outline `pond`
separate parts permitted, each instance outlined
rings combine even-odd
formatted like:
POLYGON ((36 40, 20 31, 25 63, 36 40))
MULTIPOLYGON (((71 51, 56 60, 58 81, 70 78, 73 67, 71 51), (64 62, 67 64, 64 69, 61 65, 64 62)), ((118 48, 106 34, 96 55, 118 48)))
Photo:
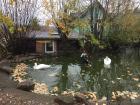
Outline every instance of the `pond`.
POLYGON ((92 59, 90 60, 92 65, 91 67, 82 65, 80 63, 80 54, 70 54, 66 56, 56 57, 49 57, 51 56, 41 58, 36 61, 29 61, 28 63, 32 68, 35 62, 46 64, 50 64, 55 69, 37 70, 30 69, 29 74, 31 77, 37 81, 46 83, 49 87, 50 89, 54 86, 58 86, 61 92, 69 89, 71 90, 83 92, 89 91, 96 92, 99 97, 104 97, 102 96, 110 97, 113 91, 119 91, 140 92, 140 49, 138 48, 123 48, 118 51, 114 52, 113 51, 105 52, 94 53, 92 59), (111 66, 110 68, 106 68, 104 67, 104 63, 103 61, 106 56, 109 56, 112 60, 111 66))

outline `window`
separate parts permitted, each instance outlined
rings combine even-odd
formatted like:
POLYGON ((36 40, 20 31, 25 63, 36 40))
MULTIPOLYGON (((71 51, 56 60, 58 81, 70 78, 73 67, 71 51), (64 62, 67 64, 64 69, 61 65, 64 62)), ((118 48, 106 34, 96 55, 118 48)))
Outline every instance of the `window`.
POLYGON ((46 41, 45 46, 45 53, 54 53, 54 41, 46 41))

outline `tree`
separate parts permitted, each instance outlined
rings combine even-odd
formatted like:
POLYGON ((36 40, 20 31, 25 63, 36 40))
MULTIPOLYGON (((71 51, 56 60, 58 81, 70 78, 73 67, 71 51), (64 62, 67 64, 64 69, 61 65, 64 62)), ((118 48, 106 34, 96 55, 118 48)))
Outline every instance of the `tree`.
MULTIPOLYGON (((94 33, 96 29, 92 28, 95 26, 97 26, 97 24, 93 24, 94 22, 93 17, 92 13, 93 14, 94 9, 90 4, 93 0, 90 3, 89 0, 84 0, 86 1, 80 0, 58 0, 57 2, 52 0, 44 0, 44 3, 43 3, 47 11, 47 13, 49 12, 50 14, 51 22, 53 22, 56 26, 58 30, 58 31, 64 40, 63 40, 65 44, 65 45, 69 43, 68 42, 67 40, 72 31, 75 31, 80 34, 78 35, 82 35, 87 38, 83 39, 85 40, 80 40, 80 45, 81 43, 82 47, 87 48, 85 42, 87 42, 90 46, 91 44, 90 48, 93 47, 93 44, 99 44, 99 41, 95 38, 94 33), (82 18, 82 14, 86 11, 88 10, 86 9, 90 9, 92 14, 90 19, 86 18, 82 18)), ((49 20, 48 24, 50 22, 49 20)), ((93 6, 93 3, 92 4, 93 6)))
POLYGON ((137 31, 140 30, 138 25, 139 21, 140 21, 138 17, 135 13, 135 11, 138 7, 140 2, 137 2, 137 6, 135 0, 105 0, 104 5, 105 11, 105 15, 104 20, 102 26, 103 24, 104 30, 104 40, 111 42, 110 44, 115 45, 115 44, 118 45, 129 43, 134 43, 139 42, 139 31, 137 31), (136 30, 134 29, 138 29, 136 30))
POLYGON ((109 40, 113 43, 117 45, 122 45, 123 43, 123 45, 127 44, 131 45, 132 44, 139 43, 140 41, 140 26, 139 21, 140 23, 140 18, 137 16, 133 14, 135 13, 128 13, 128 14, 122 17, 121 17, 115 21, 114 20, 114 25, 113 23, 111 29, 113 30, 109 32, 110 36, 109 34, 109 40))
POLYGON ((84 20, 80 19, 80 14, 79 14, 81 11, 80 0, 60 0, 56 1, 50 0, 44 0, 44 3, 43 3, 47 11, 48 11, 51 16, 50 15, 51 19, 51 23, 52 21, 56 26, 58 30, 58 31, 62 36, 67 37, 68 37, 69 33, 76 27, 78 27, 76 26, 82 27, 82 25, 85 25, 80 23, 87 23, 87 20, 84 20))
POLYGON ((3 45, 3 49, 8 52, 17 53, 23 53, 26 48, 25 49, 25 45, 27 45, 27 44, 23 44, 23 42, 25 43, 25 39, 31 29, 30 27, 31 27, 34 17, 35 12, 37 8, 37 1, 39 0, 0 0, 1 19, 0 32, 0 38, 1 36, 0 43, 2 47, 3 45), (5 22, 5 19, 7 19, 9 20, 5 22), (9 27, 9 23, 11 26, 13 27, 9 27), (5 43, 2 42, 4 41, 5 43))
POLYGON ((8 17, 2 15, 2 12, 0 12, 0 24, 1 28, 0 29, 0 40, 1 38, 0 43, 0 53, 1 55, 0 56, 5 54, 7 51, 6 47, 7 43, 8 42, 9 42, 10 37, 11 39, 11 34, 7 35, 8 34, 5 34, 10 32, 5 32, 6 30, 6 25, 8 29, 9 27, 9 29, 12 34, 14 25, 12 20, 8 17))
POLYGON ((138 33, 135 32, 139 32, 138 23, 139 19, 134 17, 134 10, 138 9, 139 4, 138 2, 136 6, 135 0, 87 0, 83 1, 79 0, 59 0, 56 2, 52 0, 44 0, 44 3, 47 11, 49 11, 51 17, 58 30, 58 31, 62 36, 66 36, 67 37, 72 30, 76 27, 79 27, 79 31, 83 31, 81 33, 87 37, 85 40, 91 43, 92 48, 94 46, 92 45, 97 45, 100 47, 109 46, 110 44, 117 43, 113 41, 116 41, 119 43, 126 42, 133 42, 137 40, 138 43, 138 33), (89 7, 90 5, 90 19, 81 19, 79 14, 77 13, 80 13, 89 7), (99 9, 102 8, 103 12, 103 19, 97 19, 100 14, 99 9), (127 21, 125 23, 124 20, 132 20, 130 22, 131 25, 125 25, 127 21), (85 31, 85 29, 90 26, 90 31, 85 31), (136 30, 134 32, 134 25, 136 30), (136 22, 133 20, 137 19, 137 21, 136 22), (98 30, 99 26, 101 28, 98 30), (129 39, 129 41, 127 40, 125 39, 129 39), (125 26, 125 28, 124 29, 124 24, 125 26), (79 15, 74 15, 77 14, 79 15))

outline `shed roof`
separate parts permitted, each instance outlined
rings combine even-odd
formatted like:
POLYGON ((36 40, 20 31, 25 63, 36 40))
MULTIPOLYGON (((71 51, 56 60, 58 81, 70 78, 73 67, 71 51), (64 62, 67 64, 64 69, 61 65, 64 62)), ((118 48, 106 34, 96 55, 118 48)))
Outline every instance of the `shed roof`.
MULTIPOLYGON (((55 32, 51 33, 51 34, 46 31, 37 31, 35 32, 31 32, 30 36, 28 37, 35 39, 61 39, 61 35, 60 37, 59 33, 55 32)), ((80 36, 79 32, 73 31, 69 34, 68 39, 82 39, 85 37, 81 34, 80 36)))
POLYGON ((54 32, 50 34, 46 31, 37 31, 35 32, 31 32, 30 37, 30 38, 39 39, 60 39, 60 35, 56 32, 54 32))

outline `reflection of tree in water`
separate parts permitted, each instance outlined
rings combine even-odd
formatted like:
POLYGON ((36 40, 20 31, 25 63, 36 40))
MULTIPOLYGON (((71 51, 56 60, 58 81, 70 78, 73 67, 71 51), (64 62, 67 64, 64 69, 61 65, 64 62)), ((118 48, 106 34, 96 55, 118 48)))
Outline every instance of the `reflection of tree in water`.
POLYGON ((86 86, 86 90, 89 91, 97 92, 97 94, 99 97, 108 96, 110 94, 111 94, 110 88, 111 90, 110 85, 111 87, 110 83, 111 79, 111 75, 109 71, 104 69, 103 69, 99 72, 89 72, 92 70, 87 70, 87 68, 84 72, 85 76, 84 74, 82 77, 85 82, 86 86))
POLYGON ((80 90, 83 86, 82 82, 83 84, 83 82, 81 78, 81 73, 80 75, 81 71, 81 67, 78 65, 74 65, 70 64, 72 65, 68 65, 68 71, 67 69, 68 77, 68 84, 69 88, 76 91, 76 90, 80 90))
POLYGON ((131 92, 135 91, 140 92, 140 86, 139 82, 140 76, 140 67, 139 58, 140 58, 137 53, 138 52, 133 51, 129 51, 128 50, 127 55, 125 51, 118 51, 120 52, 111 55, 112 62, 111 67, 110 69, 105 69, 103 64, 103 60, 104 56, 99 55, 101 56, 94 57, 91 63, 92 63, 92 67, 88 67, 84 65, 77 65, 77 63, 72 63, 76 65, 68 65, 71 63, 64 63, 63 65, 63 69, 60 76, 60 80, 59 85, 61 88, 61 90, 72 89, 70 90, 85 91, 90 91, 97 92, 97 94, 100 98, 104 96, 110 98, 112 94, 112 92, 121 91, 127 91, 131 92), (69 69, 71 69, 70 72, 69 71, 68 73, 69 69), (76 74, 72 74, 73 72, 76 74))
MULTIPOLYGON (((130 57, 126 57, 125 53, 123 52, 124 53, 120 53, 119 56, 114 57, 113 60, 113 64, 111 65, 111 69, 106 69, 102 66, 101 70, 100 67, 88 70, 86 69, 88 68, 82 68, 82 70, 84 73, 83 77, 82 78, 86 83, 87 89, 85 89, 89 91, 93 91, 97 92, 98 96, 101 97, 105 96, 109 98, 112 94, 112 92, 128 90, 127 91, 139 90, 136 88, 136 84, 138 87, 138 83, 137 85, 136 82, 132 81, 132 77, 128 76, 132 73, 134 75, 136 75, 140 74, 138 70, 140 69, 137 66, 139 63, 135 58, 137 59, 135 54, 130 57), (128 75, 128 72, 132 72, 130 73, 128 75), (97 72, 92 72, 92 71, 96 71, 97 72), (95 70, 98 69, 99 71, 95 70)), ((137 78, 133 78, 134 80, 138 80, 137 78)), ((98 61, 97 63, 99 63, 98 61)), ((137 77, 139 76, 135 76, 137 77)))
POLYGON ((67 66, 66 64, 62 66, 62 70, 60 76, 59 84, 58 84, 61 91, 65 91, 68 87, 67 85, 68 81, 67 72, 68 64, 67 66))
POLYGON ((118 55, 119 59, 120 57, 120 64, 124 66, 134 66, 135 64, 135 67, 137 62, 138 64, 140 56, 139 55, 139 48, 130 48, 132 47, 128 48, 121 49, 119 54, 118 55))
MULTIPOLYGON (((138 78, 133 78, 133 79, 137 81, 134 82, 133 80, 132 82, 132 77, 129 76, 130 72, 131 72, 133 76, 140 77, 136 75, 138 75, 139 74, 140 76, 140 72, 139 72, 137 67, 135 64, 135 67, 133 62, 133 65, 129 65, 129 68, 128 65, 123 65, 119 64, 119 61, 117 61, 117 64, 114 60, 114 64, 113 62, 111 69, 108 69, 102 68, 101 71, 97 72, 94 74, 93 73, 91 74, 85 70, 85 76, 87 73, 89 77, 88 78, 89 81, 86 82, 88 87, 89 92, 90 91, 94 91, 98 93, 99 97, 105 96, 109 98, 110 96, 111 98, 112 92, 121 91, 126 91, 126 90, 131 92, 135 90, 136 91, 139 89, 136 89, 136 84, 138 87, 138 82, 135 82, 138 81, 138 78), (130 69, 131 67, 131 71, 130 69)), ((125 60, 128 58, 124 58, 125 60)), ((127 62, 130 63, 132 62, 127 62)))

